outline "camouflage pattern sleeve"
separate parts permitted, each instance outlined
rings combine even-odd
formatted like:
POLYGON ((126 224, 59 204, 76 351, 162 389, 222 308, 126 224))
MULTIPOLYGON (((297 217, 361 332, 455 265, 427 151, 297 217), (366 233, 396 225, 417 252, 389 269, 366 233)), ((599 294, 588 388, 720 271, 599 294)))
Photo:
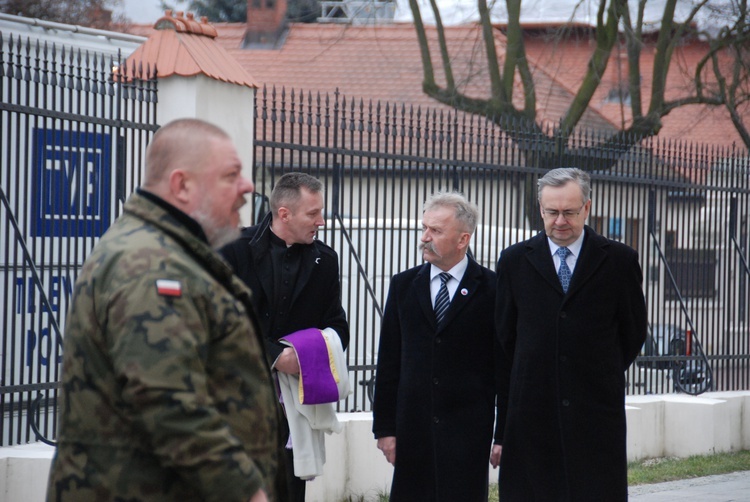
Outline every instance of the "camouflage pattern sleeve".
MULTIPOLYGON (((208 379, 207 369, 214 367, 210 359, 218 357, 231 357, 231 351, 239 354, 247 352, 227 346, 220 352, 210 350, 209 337, 222 335, 208 332, 208 326, 232 322, 231 319, 208 319, 222 315, 213 303, 190 289, 211 290, 192 281, 180 280, 183 290, 180 297, 164 296, 157 292, 156 281, 165 279, 162 273, 158 275, 146 274, 127 287, 117 290, 109 302, 107 347, 112 359, 114 373, 122 385, 122 405, 131 411, 136 422, 134 426, 144 431, 151 442, 152 451, 160 458, 163 466, 177 469, 185 481, 191 483, 204 499, 231 500, 230 492, 236 489, 239 493, 252 494, 262 486, 262 477, 218 411, 208 379)), ((225 309, 236 310, 236 305, 225 305, 225 309)), ((237 391, 242 392, 241 383, 236 383, 237 391)), ((245 400, 238 396, 238 402, 245 400)))

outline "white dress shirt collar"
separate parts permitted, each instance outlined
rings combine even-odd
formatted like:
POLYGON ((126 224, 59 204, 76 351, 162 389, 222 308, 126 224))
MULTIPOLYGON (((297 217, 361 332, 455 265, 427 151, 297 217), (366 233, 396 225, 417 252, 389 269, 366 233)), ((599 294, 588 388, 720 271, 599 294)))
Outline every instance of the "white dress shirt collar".
MULTIPOLYGON (((464 258, 447 272, 451 274, 452 278, 445 283, 448 290, 449 296, 452 299, 464 275, 468 265, 468 257, 464 255, 464 258)), ((441 282, 438 276, 444 271, 434 265, 431 265, 430 278, 430 292, 433 305, 436 297, 441 285, 441 282)))
MULTIPOLYGON (((450 273, 452 277, 451 282, 454 278, 457 281, 456 284, 460 282, 467 268, 468 264, 468 256, 465 255, 462 260, 449 270, 445 271, 450 273)), ((431 264, 430 280, 432 281, 437 276, 444 271, 436 266, 431 264)))

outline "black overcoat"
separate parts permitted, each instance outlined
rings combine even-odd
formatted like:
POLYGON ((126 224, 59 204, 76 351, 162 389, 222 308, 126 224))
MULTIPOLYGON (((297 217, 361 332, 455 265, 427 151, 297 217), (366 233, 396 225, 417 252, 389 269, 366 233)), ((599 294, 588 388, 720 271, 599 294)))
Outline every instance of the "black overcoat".
POLYGON ((627 501, 626 430, 624 402, 626 370, 638 354, 646 336, 647 316, 641 284, 642 274, 636 251, 622 244, 605 238, 585 226, 584 243, 575 267, 568 293, 564 294, 557 277, 546 234, 542 233, 503 251, 498 262, 498 280, 496 318, 498 338, 508 363, 500 366, 498 396, 497 442, 503 445, 499 477, 501 501, 627 501))
POLYGON ((375 438, 396 436, 396 462, 391 490, 391 501, 455 501, 470 502, 487 500, 488 470, 495 412, 493 308, 495 299, 495 273, 470 259, 467 269, 438 330, 430 295, 430 264, 421 265, 394 276, 391 282, 381 330, 373 409, 375 438))
POLYGON ((349 327, 341 301, 341 290, 337 252, 317 239, 311 244, 298 244, 301 255, 300 267, 293 293, 289 311, 284 313, 271 312, 273 284, 274 279, 272 263, 270 234, 271 215, 270 213, 257 225, 243 229, 240 238, 219 250, 236 273, 251 289, 253 303, 266 340, 266 350, 271 363, 275 361, 285 346, 279 343, 278 339, 296 331, 313 327, 321 329, 333 328, 340 337, 343 349, 349 345, 349 327))

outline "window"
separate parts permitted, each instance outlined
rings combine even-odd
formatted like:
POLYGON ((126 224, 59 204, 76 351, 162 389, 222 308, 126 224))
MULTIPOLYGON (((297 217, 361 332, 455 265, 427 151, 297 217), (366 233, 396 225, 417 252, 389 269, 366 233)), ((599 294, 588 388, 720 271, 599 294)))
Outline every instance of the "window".
MULTIPOLYGON (((716 298, 716 252, 711 249, 685 249, 668 247, 665 251, 666 260, 674 277, 680 295, 684 298, 716 298)), ((667 282, 665 288, 665 300, 678 300, 678 295, 671 283, 667 282)))
POLYGON ((627 82, 621 82, 620 84, 610 88, 604 102, 611 103, 621 103, 624 105, 630 105, 631 101, 628 87, 627 82))
POLYGON ((635 249, 638 249, 640 221, 634 218, 607 217, 589 216, 589 225, 598 233, 611 239, 620 241, 635 249))

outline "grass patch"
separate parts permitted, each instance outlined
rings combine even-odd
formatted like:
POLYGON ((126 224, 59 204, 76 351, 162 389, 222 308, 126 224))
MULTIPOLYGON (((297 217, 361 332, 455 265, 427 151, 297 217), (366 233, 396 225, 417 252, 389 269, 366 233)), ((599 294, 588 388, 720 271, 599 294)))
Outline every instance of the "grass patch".
MULTIPOLYGON (((657 483, 722 474, 740 471, 750 471, 750 451, 735 452, 701 456, 693 456, 686 458, 666 458, 646 459, 628 464, 628 485, 632 486, 657 483)), ((490 484, 488 502, 498 502, 499 500, 497 484, 490 484)))
MULTIPOLYGON (((750 471, 750 451, 735 452, 701 456, 693 456, 686 458, 664 458, 646 459, 628 464, 628 485, 633 486, 679 480, 742 471, 750 471)), ((498 487, 497 482, 489 485, 488 502, 499 502, 498 487)), ((364 497, 351 497, 344 502, 363 502, 371 500, 364 497)), ((388 502, 388 495, 380 492, 375 500, 379 502, 388 502)), ((498 471, 493 471, 496 477, 498 471)))
POLYGON ((632 486, 670 481, 750 470, 750 451, 735 452, 701 456, 693 456, 686 458, 664 458, 650 459, 629 463, 628 468, 628 484, 632 486))

